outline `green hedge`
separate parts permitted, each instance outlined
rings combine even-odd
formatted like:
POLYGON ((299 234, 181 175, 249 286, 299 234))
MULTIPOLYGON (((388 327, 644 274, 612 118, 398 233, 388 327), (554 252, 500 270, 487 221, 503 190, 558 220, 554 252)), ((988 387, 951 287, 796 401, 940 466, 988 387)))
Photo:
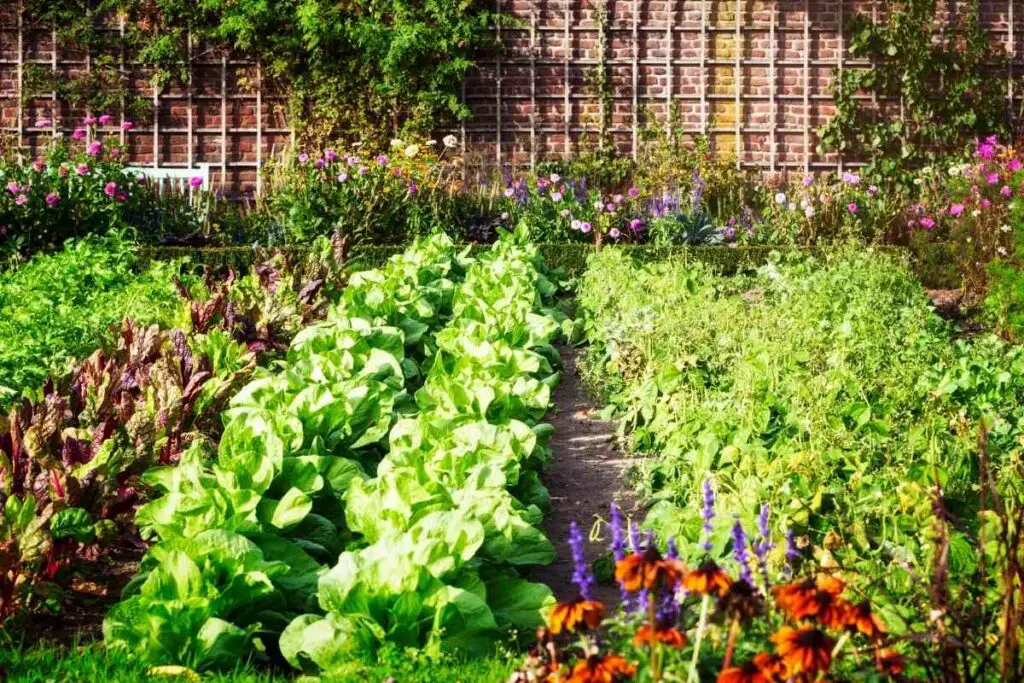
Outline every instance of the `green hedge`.
MULTIPOLYGON (((749 246, 658 247, 650 245, 618 245, 604 247, 619 249, 644 262, 656 261, 672 257, 707 263, 726 275, 756 268, 765 263, 772 252, 818 252, 820 248, 749 246)), ((306 251, 305 247, 291 246, 278 248, 262 247, 227 247, 205 248, 177 247, 140 247, 139 252, 141 261, 188 258, 195 264, 216 267, 231 267, 243 271, 278 250, 300 252, 306 251)), ((912 268, 925 287, 932 288, 956 288, 960 286, 960 276, 955 266, 950 246, 945 244, 933 244, 912 249, 890 246, 874 247, 880 251, 908 252, 912 268)), ((595 250, 592 244, 540 244, 541 251, 549 265, 554 268, 562 267, 568 276, 575 278, 585 272, 587 256, 595 250)), ((380 266, 391 256, 402 251, 405 247, 397 245, 360 247, 352 255, 352 261, 367 268, 380 266)), ((472 249, 487 249, 490 245, 474 245, 472 249)))

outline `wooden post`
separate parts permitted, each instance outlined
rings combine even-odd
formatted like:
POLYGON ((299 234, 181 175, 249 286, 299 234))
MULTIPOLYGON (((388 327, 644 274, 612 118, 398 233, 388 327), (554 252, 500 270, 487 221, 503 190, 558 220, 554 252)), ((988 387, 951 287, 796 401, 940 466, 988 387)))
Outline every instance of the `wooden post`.
POLYGON ((639 9, 638 0, 633 0, 632 6, 633 16, 632 39, 632 156, 635 162, 638 158, 639 136, 639 98, 638 94, 639 84, 639 9))

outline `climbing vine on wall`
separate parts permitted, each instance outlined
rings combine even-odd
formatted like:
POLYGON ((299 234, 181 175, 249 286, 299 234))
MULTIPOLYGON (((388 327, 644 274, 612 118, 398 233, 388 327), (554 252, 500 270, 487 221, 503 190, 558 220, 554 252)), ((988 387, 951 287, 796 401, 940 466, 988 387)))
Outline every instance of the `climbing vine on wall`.
POLYGON ((977 135, 1008 132, 1009 122, 1005 77, 993 77, 1006 67, 1006 55, 1000 48, 994 47, 979 24, 977 0, 959 4, 959 11, 947 21, 939 21, 937 0, 896 0, 884 4, 886 16, 876 22, 864 14, 855 14, 846 26, 850 56, 872 61, 873 68, 856 67, 845 69, 832 85, 837 113, 822 130, 821 151, 837 150, 845 157, 865 159, 879 172, 888 175, 916 166, 926 165, 943 154, 958 151, 977 135), (870 101, 856 96, 872 92, 886 108, 878 113, 870 101))
POLYGON ((125 48, 152 70, 152 78, 161 86, 187 78, 187 37, 191 33, 193 46, 231 48, 261 62, 265 79, 282 85, 292 96, 293 117, 307 137, 323 139, 344 136, 381 141, 401 132, 427 132, 440 122, 469 115, 459 96, 463 77, 483 52, 497 47, 489 27, 495 19, 489 2, 476 0, 205 0, 188 3, 180 0, 25 0, 25 13, 32 21, 56 25, 61 48, 87 50, 96 57, 91 74, 77 74, 54 84, 41 77, 36 89, 54 88, 94 108, 123 94, 124 79, 112 54, 125 48), (125 34, 101 30, 101 25, 124 18, 125 34))

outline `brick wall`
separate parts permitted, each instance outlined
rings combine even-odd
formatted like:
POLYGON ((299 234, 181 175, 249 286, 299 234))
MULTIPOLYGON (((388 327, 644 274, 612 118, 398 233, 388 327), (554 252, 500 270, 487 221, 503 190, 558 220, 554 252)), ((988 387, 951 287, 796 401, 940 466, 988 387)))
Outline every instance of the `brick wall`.
MULTIPOLYGON (((854 162, 816 153, 817 131, 834 111, 829 89, 835 70, 855 66, 840 28, 854 12, 883 16, 887 2, 879 0, 606 0, 607 30, 602 32, 598 16, 603 0, 496 0, 495 7, 511 17, 499 29, 505 52, 480 63, 464 84, 464 96, 474 115, 455 130, 481 177, 496 168, 527 167, 541 160, 572 154, 586 140, 595 140, 602 104, 589 84, 602 42, 606 45, 605 62, 611 86, 611 130, 615 145, 626 155, 641 147, 644 129, 663 130, 667 112, 674 110, 687 135, 707 135, 718 153, 735 155, 741 164, 774 172, 834 169, 854 162)), ((134 162, 163 165, 212 164, 215 185, 248 192, 256 187, 259 163, 287 146, 291 138, 282 95, 260 86, 259 66, 205 46, 194 46, 191 87, 170 88, 155 97, 146 73, 127 55, 117 55, 135 93, 151 102, 155 115, 124 136, 134 162)), ((2 0, 0 7, 0 129, 0 144, 19 144, 31 154, 55 131, 33 129, 34 121, 55 114, 66 129, 85 113, 45 95, 19 105, 19 64, 35 63, 66 74, 89 68, 89 56, 53 48, 52 28, 19 21, 15 0, 2 0)), ((1024 73, 1024 0, 981 0, 983 26, 1018 61, 1009 72, 992 76, 1012 80, 1024 73)), ((898 102, 874 102, 883 114, 898 114, 898 102)), ((943 5, 945 12, 957 10, 953 1, 943 5)))

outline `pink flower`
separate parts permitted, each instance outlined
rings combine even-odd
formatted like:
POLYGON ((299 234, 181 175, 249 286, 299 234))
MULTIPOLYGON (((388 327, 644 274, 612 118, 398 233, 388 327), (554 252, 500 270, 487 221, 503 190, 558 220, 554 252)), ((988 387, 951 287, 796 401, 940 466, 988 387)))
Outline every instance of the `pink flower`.
POLYGON ((609 231, 609 236, 613 238, 613 239, 617 239, 620 237, 621 233, 618 228, 617 228, 612 227, 609 231))
POLYGON ((931 218, 926 216, 920 219, 920 225, 924 228, 929 230, 935 227, 935 221, 931 218))
POLYGON ((814 182, 814 178, 810 176, 805 176, 802 181, 804 186, 809 186, 813 184, 814 182))
POLYGON ((102 114, 98 119, 98 121, 101 126, 105 126, 109 124, 112 120, 111 116, 106 114, 102 114))
POLYGON ((75 140, 80 140, 85 139, 87 133, 85 129, 81 128, 76 128, 73 132, 71 137, 75 140))
POLYGON ((307 163, 309 159, 309 155, 304 152, 299 154, 298 159, 299 164, 303 164, 307 163))
POLYGON ((627 193, 629 197, 634 198, 638 197, 640 193, 639 189, 635 187, 630 187, 627 193))
POLYGON ((855 203, 850 202, 847 207, 850 213, 855 215, 857 213, 858 209, 858 205, 855 203))
POLYGON ((203 184, 203 178, 200 176, 195 176, 190 179, 190 184, 192 188, 197 189, 201 188, 203 184))
POLYGON ((1024 165, 1020 160, 1016 158, 1012 158, 1009 162, 1008 167, 1011 172, 1016 172, 1020 170, 1024 165))
POLYGON ((860 176, 857 174, 845 172, 842 177, 842 182, 853 185, 858 185, 860 182, 860 176))
POLYGON ((91 126, 96 124, 97 120, 94 116, 88 114, 83 120, 83 125, 87 126, 91 126))
POLYGON ((115 159, 119 159, 121 156, 121 150, 117 148, 113 148, 110 153, 111 157, 115 159))
POLYGON ((348 173, 344 172, 342 172, 337 176, 337 180, 341 183, 343 183, 347 181, 349 177, 348 173))
POLYGON ((114 199, 119 202, 125 202, 127 199, 127 195, 123 192, 119 191, 115 194, 114 199))
POLYGON ((45 197, 45 201, 48 206, 51 207, 55 206, 60 200, 60 194, 50 192, 45 197))
POLYGON ((47 165, 41 160, 35 160, 33 163, 33 169, 38 173, 42 173, 46 169, 47 165))
POLYGON ((322 158, 318 158, 315 162, 315 166, 317 169, 321 169, 325 168, 326 164, 326 163, 325 159, 321 157, 322 158))
POLYGON ((97 157, 101 154, 102 150, 102 143, 98 140, 90 143, 87 148, 87 152, 90 156, 97 157))
POLYGON ((585 234, 590 232, 592 228, 591 224, 588 222, 583 222, 580 227, 581 232, 585 233, 585 234))
POLYGON ((1012 197, 1013 193, 1012 189, 1008 186, 1004 185, 1000 190, 1001 195, 1008 198, 1012 197))
POLYGON ((643 225, 643 221, 639 218, 635 218, 630 221, 629 226, 631 230, 636 231, 640 230, 643 225))
POLYGON ((613 213, 617 210, 616 204, 610 202, 605 205, 606 212, 613 213))
POLYGON ((34 123, 36 128, 43 128, 50 127, 53 123, 52 119, 46 118, 41 118, 34 123))
POLYGON ((1000 181, 1000 177, 998 173, 991 173, 987 175, 986 180, 988 184, 992 185, 996 184, 1000 181))
POLYGON ((562 194, 556 191, 550 194, 550 197, 552 201, 556 202, 560 202, 563 198, 562 194))
POLYGON ((105 185, 104 189, 104 193, 109 197, 113 198, 117 192, 118 188, 116 182, 110 181, 105 185))
POLYGON ((76 173, 80 176, 84 176, 88 175, 89 171, 89 166, 84 163, 79 163, 76 167, 76 173))
POLYGON ((29 201, 27 196, 24 194, 19 194, 15 199, 15 204, 19 206, 26 204, 29 201))
POLYGON ((963 213, 964 209, 964 205, 958 203, 950 206, 949 210, 949 214, 953 216, 959 216, 963 213))
POLYGON ((620 194, 615 194, 612 199, 615 204, 620 204, 624 201, 624 197, 620 194))
POLYGON ((991 206, 991 202, 988 198, 983 198, 980 203, 981 207, 986 209, 990 207, 991 206))
POLYGON ((875 185, 871 185, 868 189, 868 194, 872 197, 876 195, 878 191, 878 187, 875 185))
POLYGON ((386 165, 388 161, 388 156, 381 154, 375 158, 376 163, 381 166, 386 165))
POLYGON ((126 132, 132 130, 134 127, 134 123, 130 121, 124 121, 121 125, 121 129, 126 132))
POLYGON ((14 181, 10 181, 5 188, 12 194, 17 195, 21 191, 18 183, 14 181))

